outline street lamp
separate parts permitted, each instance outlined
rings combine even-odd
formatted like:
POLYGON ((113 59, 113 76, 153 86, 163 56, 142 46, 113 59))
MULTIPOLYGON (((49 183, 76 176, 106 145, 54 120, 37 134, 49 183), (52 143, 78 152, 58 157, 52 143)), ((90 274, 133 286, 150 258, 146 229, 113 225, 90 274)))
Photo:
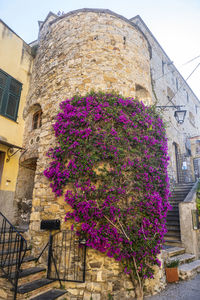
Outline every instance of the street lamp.
POLYGON ((178 110, 174 112, 174 116, 178 123, 179 124, 183 124, 186 114, 186 110, 178 110))
POLYGON ((183 123, 185 119, 186 113, 188 111, 184 110, 181 110, 181 107, 183 107, 183 105, 176 106, 174 105, 172 106, 155 106, 158 108, 173 108, 178 109, 174 112, 174 116, 178 124, 183 124, 183 123))

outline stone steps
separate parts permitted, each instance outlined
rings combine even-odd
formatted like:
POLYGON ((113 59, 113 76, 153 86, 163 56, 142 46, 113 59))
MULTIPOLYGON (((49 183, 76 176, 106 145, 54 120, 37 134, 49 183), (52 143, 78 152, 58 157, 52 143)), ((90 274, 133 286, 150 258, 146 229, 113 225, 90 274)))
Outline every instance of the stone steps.
POLYGON ((45 286, 52 283, 53 282, 55 281, 51 280, 50 280, 46 278, 42 278, 42 279, 37 280, 21 285, 18 286, 17 292, 20 294, 24 294, 29 293, 35 291, 35 290, 45 286))
POLYGON ((171 222, 167 222, 166 225, 169 226, 180 226, 180 223, 178 219, 177 221, 175 220, 173 221, 172 219, 171 222))
POLYGON ((53 289, 45 293, 39 295, 35 297, 30 299, 31 300, 53 300, 58 298, 59 296, 59 298, 67 292, 59 289, 53 289))
POLYGON ((167 234, 165 235, 168 237, 180 237, 180 232, 179 228, 177 229, 172 229, 168 230, 167 234))
POLYGON ((193 277, 198 273, 200 272, 200 260, 195 260, 195 255, 187 253, 185 253, 185 248, 181 247, 169 247, 163 251, 165 258, 165 262, 170 262, 174 261, 179 260, 179 268, 178 266, 179 279, 184 280, 189 279, 193 277))
POLYGON ((179 211, 169 211, 167 214, 167 218, 169 216, 173 216, 177 217, 178 216, 179 218, 179 211))
MULTIPOLYGON (((28 248, 21 267, 21 271, 19 275, 18 284, 17 295, 17 299, 22 300, 29 299, 40 300, 44 300, 65 299, 64 295, 67 291, 59 288, 59 282, 54 280, 48 279, 46 277, 46 268, 37 264, 36 262, 36 258, 30 255, 30 248, 28 248)), ((16 275, 16 264, 15 260, 10 262, 8 254, 14 255, 19 253, 16 251, 14 246, 12 246, 12 242, 9 243, 9 249, 4 249, 5 244, 1 244, 3 247, 0 253, 4 258, 5 255, 4 269, 7 273, 9 270, 12 279, 15 279, 16 275), (8 255, 8 261, 6 260, 8 255), (12 268, 13 269, 7 269, 12 268)), ((14 290, 14 286, 11 289, 12 293, 14 290)), ((5 277, 3 274, 2 276, 4 279, 5 277)))
POLYGON ((164 250, 166 255, 167 255, 168 258, 175 256, 184 254, 185 252, 185 248, 181 247, 170 247, 164 250))
POLYGON ((179 217, 178 220, 176 214, 175 216, 173 215, 168 215, 167 218, 167 223, 170 224, 170 221, 174 221, 179 222, 179 217))
MULTIPOLYGON (((0 257, 5 257, 3 256, 7 257, 10 255, 8 254, 13 254, 13 258, 16 256, 18 256, 19 250, 20 249, 1 249, 0 247, 0 257)), ((32 249, 28 248, 27 247, 26 253, 30 255, 30 250, 32 249)), ((23 254, 25 250, 22 250, 22 256, 23 254)))
POLYGON ((179 260, 180 265, 182 265, 190 262, 194 260, 195 259, 195 255, 187 253, 182 253, 184 254, 178 254, 180 255, 173 256, 169 258, 169 262, 170 262, 174 261, 179 260))
POLYGON ((176 206, 172 206, 172 209, 168 212, 178 212, 179 210, 179 206, 178 205, 176 206))
POLYGON ((168 234, 171 232, 175 232, 180 233, 179 226, 180 225, 175 225, 169 224, 171 225, 167 225, 168 234))
POLYGON ((182 247, 182 242, 180 240, 174 239, 175 240, 168 238, 170 239, 165 239, 165 245, 173 247, 182 247))
MULTIPOLYGON (((23 261, 22 266, 22 270, 25 265, 27 268, 27 264, 29 264, 29 262, 34 262, 36 259, 32 256, 26 256, 23 261)), ((13 265, 17 264, 16 263, 16 261, 11 261, 13 262, 7 261, 5 261, 4 266, 7 267, 13 265)))
POLYGON ((165 243, 168 245, 173 245, 171 246, 177 245, 181 245, 180 220, 179 222, 179 205, 186 197, 190 191, 194 184, 195 183, 190 183, 186 184, 179 184, 175 186, 169 201, 172 207, 172 209, 168 211, 167 216, 167 227, 168 231, 165 236, 165 243))
MULTIPOLYGON (((26 283, 31 282, 38 279, 43 278, 46 276, 46 268, 42 267, 30 267, 25 269, 20 272, 18 282, 18 286, 22 285, 26 283)), ((12 278, 15 278, 15 273, 14 271, 11 275, 12 278)))
POLYGON ((195 260, 195 261, 181 265, 178 267, 179 273, 179 277, 181 280, 185 280, 193 278, 196 274, 200 272, 200 260, 195 260))
POLYGON ((168 225, 167 226, 168 233, 170 230, 178 231, 179 233, 179 224, 175 224, 171 223, 172 224, 168 225))
MULTIPOLYGON (((46 268, 36 265, 35 259, 34 262, 34 266, 29 267, 28 262, 25 269, 24 267, 19 277, 18 290, 17 295, 17 299, 21 300, 30 299, 38 299, 43 300, 47 299, 51 300, 59 298, 67 292, 66 290, 60 289, 59 288, 59 282, 57 281, 46 278, 46 268)), ((30 263, 32 262, 30 259, 30 263)))

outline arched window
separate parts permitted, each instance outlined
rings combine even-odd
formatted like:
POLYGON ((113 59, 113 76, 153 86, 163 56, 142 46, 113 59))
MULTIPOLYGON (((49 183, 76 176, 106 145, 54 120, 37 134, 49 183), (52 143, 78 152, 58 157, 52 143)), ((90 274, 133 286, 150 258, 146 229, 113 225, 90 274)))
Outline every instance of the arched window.
POLYGON ((40 110, 38 111, 33 114, 32 124, 32 128, 33 130, 41 127, 42 123, 42 110, 40 110))

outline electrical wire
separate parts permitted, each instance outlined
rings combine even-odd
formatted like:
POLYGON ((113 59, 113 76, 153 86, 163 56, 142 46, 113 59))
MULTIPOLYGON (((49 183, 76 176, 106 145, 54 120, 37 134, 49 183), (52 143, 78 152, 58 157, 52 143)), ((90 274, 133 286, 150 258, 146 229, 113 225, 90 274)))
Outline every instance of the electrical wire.
POLYGON ((183 66, 195 60, 200 57, 200 55, 198 55, 198 56, 188 61, 181 66, 183 66))
MULTIPOLYGON (((168 72, 153 80, 156 81, 162 78, 167 75, 176 71, 178 70, 172 70, 168 72)), ((180 67, 186 65, 200 57, 200 55, 199 55, 194 58, 181 65, 180 66, 180 67)))
MULTIPOLYGON (((183 83, 176 92, 170 100, 169 98, 169 100, 165 106, 170 102, 175 106, 175 105, 172 101, 172 100, 177 94, 180 90, 185 84, 186 83, 183 83)), ((187 81, 189 79, 199 66, 200 64, 199 62, 197 65, 189 75, 186 79, 185 81, 187 81)), ((163 108, 162 112, 164 110, 163 108)))

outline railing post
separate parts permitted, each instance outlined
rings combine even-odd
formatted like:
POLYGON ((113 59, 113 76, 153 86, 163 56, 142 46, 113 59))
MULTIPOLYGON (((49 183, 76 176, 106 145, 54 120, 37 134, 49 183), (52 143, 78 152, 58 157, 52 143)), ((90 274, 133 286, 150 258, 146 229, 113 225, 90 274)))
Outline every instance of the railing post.
POLYGON ((12 299, 16 300, 17 296, 18 281, 19 275, 21 264, 21 259, 23 248, 23 241, 21 237, 20 242, 20 244, 19 255, 17 255, 18 259, 16 259, 16 272, 14 291, 14 298, 12 299))
POLYGON ((47 274, 47 278, 50 278, 51 269, 51 265, 52 249, 52 244, 53 238, 50 230, 49 237, 49 242, 48 257, 48 261, 47 263, 48 267, 47 274))
POLYGON ((86 248, 87 250, 86 245, 84 245, 84 255, 83 268, 83 282, 85 282, 85 277, 86 263, 86 250, 87 252, 86 248))
POLYGON ((20 233, 9 221, 0 211, 0 225, 1 223, 0 236, 1 244, 0 267, 5 276, 10 282, 13 286, 14 296, 14 300, 16 300, 17 296, 17 288, 20 269, 22 263, 26 253, 27 249, 27 243, 23 236, 20 233), (11 276, 13 271, 14 268, 15 273, 15 277, 11 276), (7 243, 7 247, 5 246, 7 243), (15 256, 16 253, 16 258, 15 256))

